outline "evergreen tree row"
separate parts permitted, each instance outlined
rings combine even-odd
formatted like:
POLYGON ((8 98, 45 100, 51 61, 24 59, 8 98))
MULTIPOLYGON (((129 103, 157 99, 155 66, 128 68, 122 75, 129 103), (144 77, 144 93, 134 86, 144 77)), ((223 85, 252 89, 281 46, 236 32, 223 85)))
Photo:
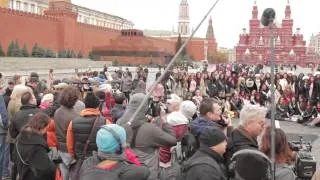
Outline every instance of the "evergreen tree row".
POLYGON ((26 44, 21 48, 20 47, 17 41, 12 41, 9 45, 6 54, 2 47, 0 42, 0 57, 6 56, 11 57, 30 57, 49 58, 56 58, 58 55, 58 58, 83 58, 83 55, 81 51, 77 53, 76 53, 72 50, 63 50, 58 52, 58 54, 51 49, 49 48, 44 48, 38 45, 37 43, 33 46, 31 54, 29 54, 26 44))

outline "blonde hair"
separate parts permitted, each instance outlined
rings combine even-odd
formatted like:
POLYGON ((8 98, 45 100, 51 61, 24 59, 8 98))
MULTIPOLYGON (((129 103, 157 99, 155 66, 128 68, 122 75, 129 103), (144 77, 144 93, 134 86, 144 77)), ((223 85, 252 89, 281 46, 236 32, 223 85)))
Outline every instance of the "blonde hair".
MULTIPOLYGON (((14 88, 10 97, 11 100, 17 100, 21 99, 22 95, 27 92, 29 91, 30 93, 30 89, 26 86, 22 85, 16 85, 14 88)), ((33 95, 32 91, 31 92, 33 95)))
POLYGON ((242 126, 246 125, 249 121, 255 121, 259 119, 260 118, 265 118, 265 117, 267 113, 267 109, 258 105, 246 104, 242 109, 240 113, 240 125, 242 126))

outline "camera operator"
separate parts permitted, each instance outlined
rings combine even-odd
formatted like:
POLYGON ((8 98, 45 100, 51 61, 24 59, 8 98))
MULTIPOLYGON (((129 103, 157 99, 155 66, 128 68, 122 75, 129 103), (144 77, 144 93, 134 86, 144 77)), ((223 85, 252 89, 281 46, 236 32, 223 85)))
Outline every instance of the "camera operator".
MULTIPOLYGON (((281 129, 276 128, 275 133, 275 141, 276 147, 275 151, 276 155, 276 167, 275 180, 291 180, 295 179, 295 175, 293 169, 289 166, 293 164, 293 153, 290 148, 288 144, 287 138, 285 132, 281 129)), ((267 128, 266 128, 265 132, 262 138, 261 147, 261 151, 269 157, 270 157, 271 153, 271 136, 270 127, 269 127, 267 128)))

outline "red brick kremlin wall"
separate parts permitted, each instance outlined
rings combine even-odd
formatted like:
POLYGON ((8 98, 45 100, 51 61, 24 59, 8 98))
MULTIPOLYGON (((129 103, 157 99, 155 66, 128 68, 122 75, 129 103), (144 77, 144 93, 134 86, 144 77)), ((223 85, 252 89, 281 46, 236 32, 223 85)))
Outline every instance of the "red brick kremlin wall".
MULTIPOLYGON (((44 48, 49 48, 57 52, 64 49, 68 50, 69 49, 77 52, 81 51, 86 57, 93 47, 106 46, 110 45, 112 39, 116 39, 121 35, 120 31, 92 25, 79 23, 77 21, 77 13, 67 8, 71 5, 62 3, 57 6, 50 6, 48 11, 44 11, 45 15, 39 15, 26 12, 18 11, 4 8, 0 8, 0 43, 5 52, 6 52, 11 41, 17 40, 21 48, 25 44, 26 44, 30 54, 35 43, 44 48)), ((148 37, 147 39, 152 42, 153 46, 160 50, 174 54, 175 54, 175 49, 176 41, 148 37)), ((192 40, 187 47, 188 53, 197 60, 200 60, 204 59, 204 40, 192 40)), ((150 62, 149 60, 145 63, 143 61, 148 59, 121 59, 120 62, 123 62, 135 64, 145 64, 150 62)), ((154 62, 163 61, 162 59, 154 59, 154 62)), ((136 41, 133 37, 132 41, 136 41)), ((134 43, 139 43, 138 41, 134 43)))
POLYGON ((38 43, 41 47, 50 48, 57 52, 60 50, 67 49, 73 50, 76 52, 81 51, 86 55, 91 51, 93 46, 107 45, 111 39, 121 34, 117 31, 110 29, 76 22, 76 18, 66 17, 59 17, 44 15, 39 15, 13 10, 4 8, 0 8, 0 22, 1 26, 0 31, 0 43, 5 51, 12 40, 17 40, 21 48, 25 44, 26 44, 30 53, 35 43, 38 43))

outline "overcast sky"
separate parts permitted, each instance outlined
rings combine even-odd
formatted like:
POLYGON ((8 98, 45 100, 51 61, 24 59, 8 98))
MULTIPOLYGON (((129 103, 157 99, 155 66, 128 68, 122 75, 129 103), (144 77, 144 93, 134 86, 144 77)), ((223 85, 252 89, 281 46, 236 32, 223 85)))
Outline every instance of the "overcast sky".
MULTIPOLYGON (((181 0, 72 0, 73 3, 79 5, 122 17, 132 21, 135 25, 135 28, 142 29, 172 30, 173 28, 177 31, 177 25, 179 5, 181 0)), ((242 30, 243 27, 249 28, 249 18, 250 20, 254 0, 221 0, 211 14, 213 21, 213 25, 216 39, 219 47, 224 47, 231 48, 235 46, 239 40, 239 34, 242 30)), ((311 35, 320 32, 320 0, 290 0, 292 15, 294 22, 293 32, 298 27, 300 27, 305 39, 308 43, 311 35)), ((216 0, 188 0, 190 12, 191 28, 196 27, 208 9, 216 0)), ((271 7, 275 9, 277 14, 277 22, 281 23, 285 13, 285 7, 287 3, 287 0, 257 0, 257 3, 260 17, 264 9, 268 7, 271 7)), ((196 35, 204 38, 208 24, 208 19, 201 27, 196 35)))

